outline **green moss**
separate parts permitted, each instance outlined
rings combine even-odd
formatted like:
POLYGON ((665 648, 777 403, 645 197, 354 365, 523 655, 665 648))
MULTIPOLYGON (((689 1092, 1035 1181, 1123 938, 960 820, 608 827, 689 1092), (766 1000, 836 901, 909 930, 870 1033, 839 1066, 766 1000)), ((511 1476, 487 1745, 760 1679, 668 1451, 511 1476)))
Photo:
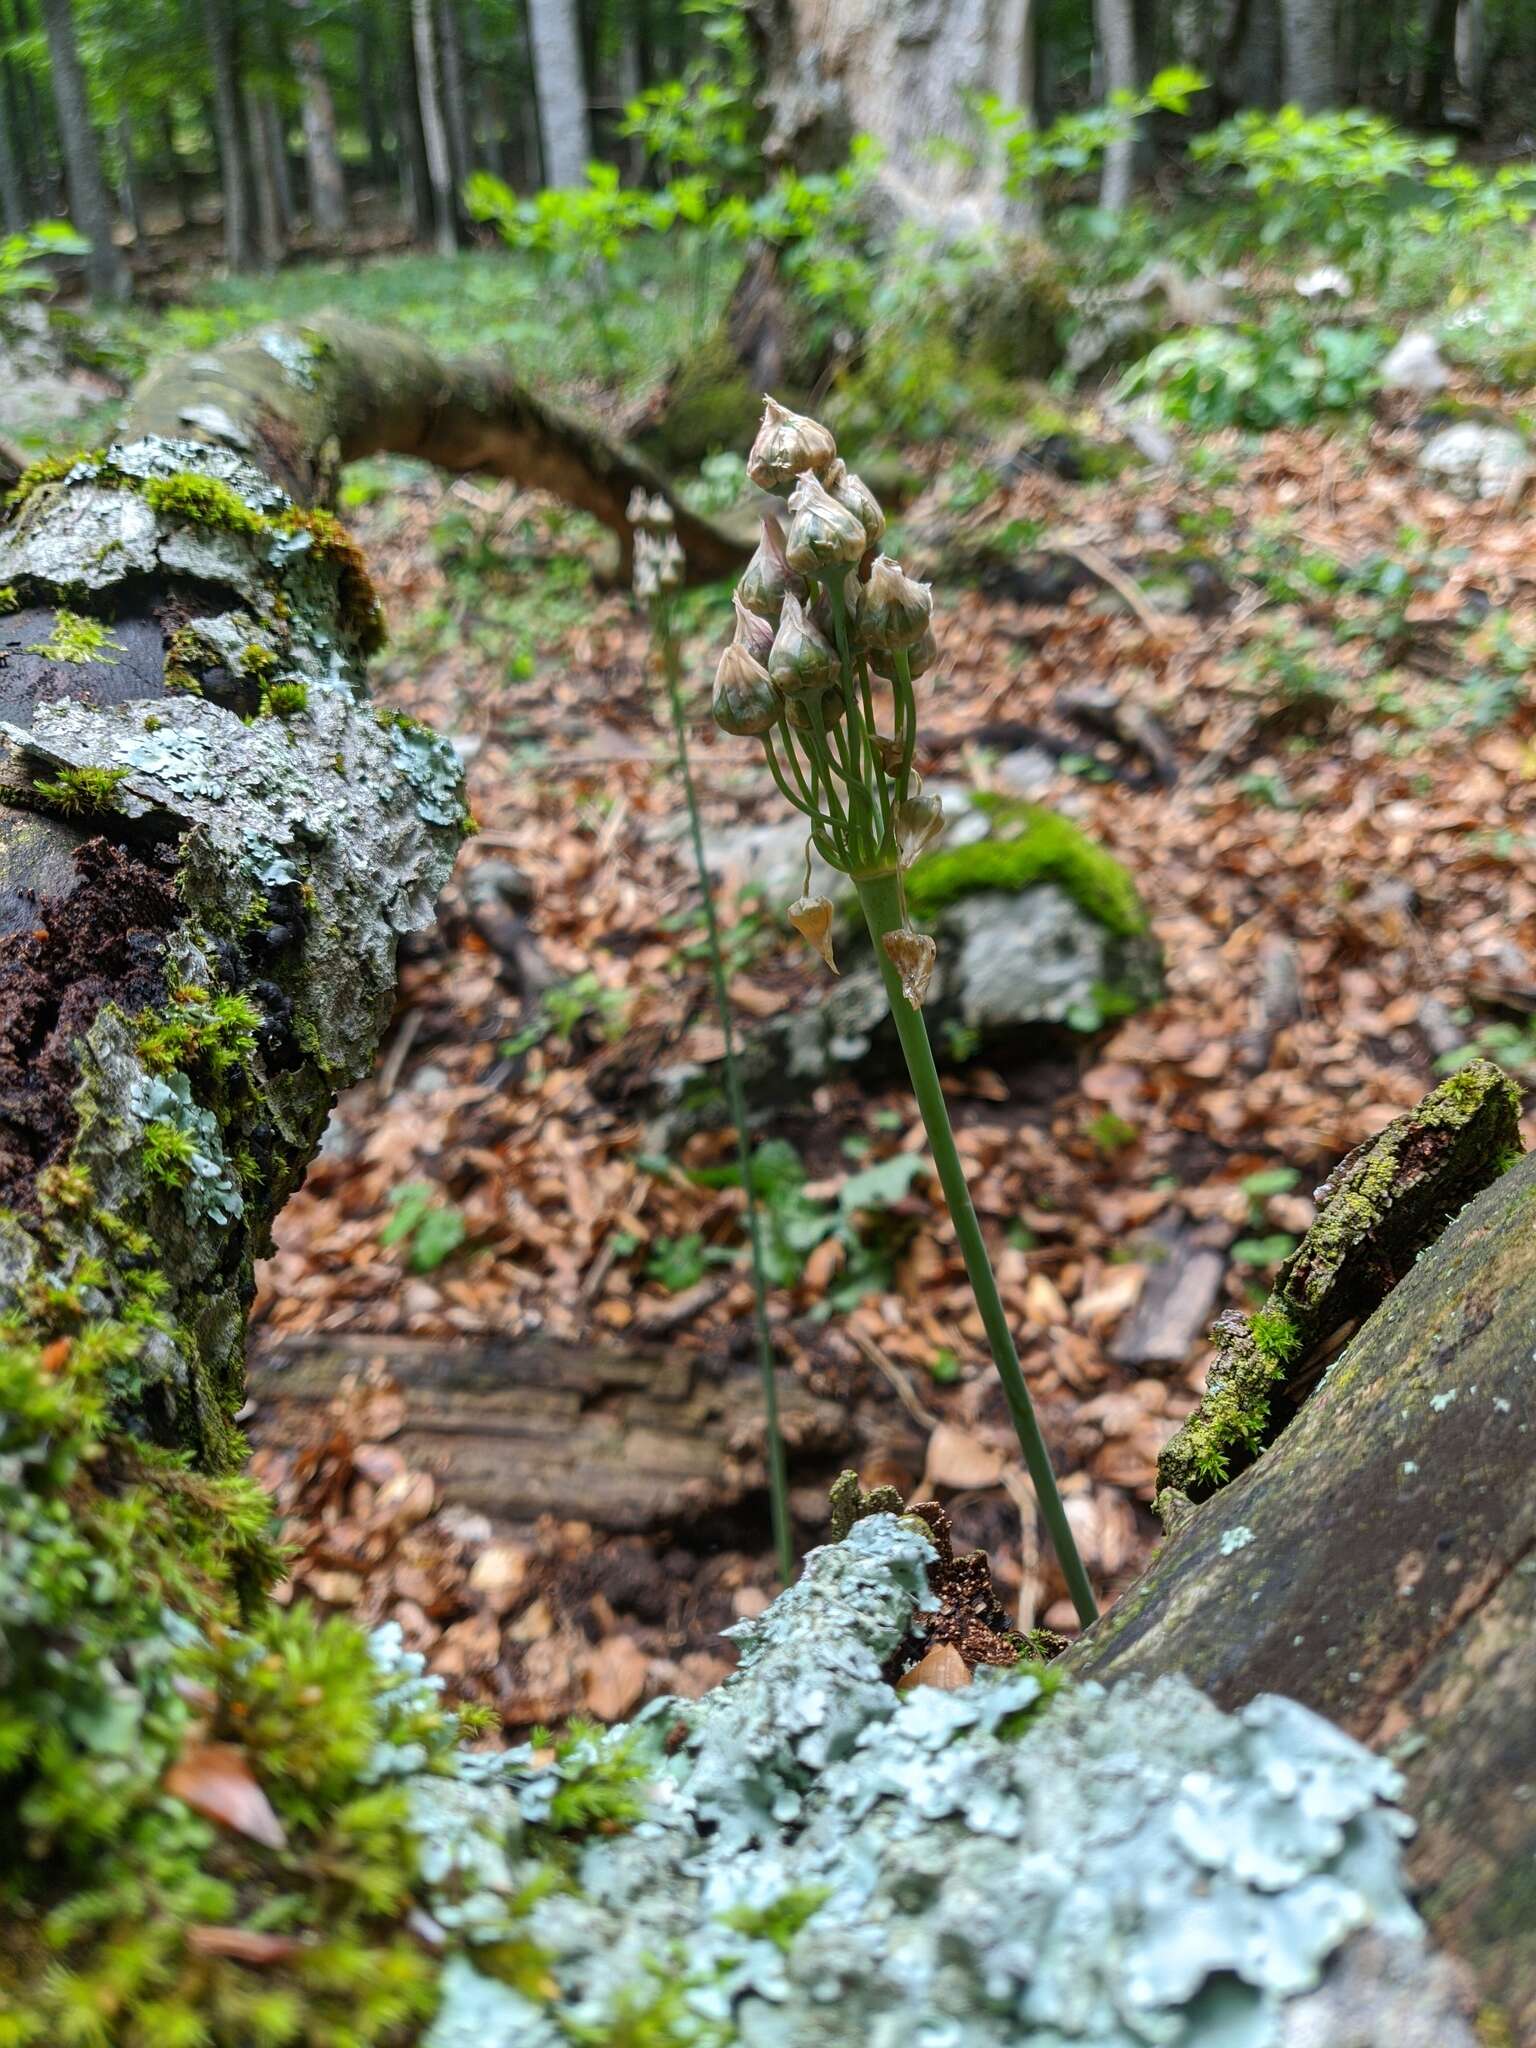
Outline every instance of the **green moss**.
POLYGON ((1250 1317, 1249 1327, 1255 1346, 1262 1356, 1279 1366, 1287 1363, 1298 1355, 1303 1345, 1303 1336, 1288 1313, 1280 1306, 1267 1306, 1250 1317))
POLYGON ((197 1159, 196 1145, 191 1133, 165 1120, 158 1120, 148 1123, 144 1131, 142 1161, 146 1176, 150 1181, 176 1189, 184 1188, 190 1181, 197 1159))
POLYGON ((36 778, 30 783, 30 793, 65 815, 72 816, 115 812, 119 807, 116 790, 128 773, 128 769, 110 769, 92 766, 62 766, 53 776, 36 778))
POLYGON ((914 913, 929 916, 967 895, 987 890, 1017 892, 1042 882, 1054 882, 1087 914, 1117 936, 1134 937, 1146 932, 1148 919, 1129 872, 1110 854, 1068 820, 1044 808, 1007 799, 977 798, 1004 834, 968 846, 940 850, 919 860, 906 877, 907 900, 914 913))
POLYGON ((231 487, 214 478, 191 472, 178 472, 168 477, 151 477, 142 484, 142 497, 158 514, 181 523, 243 534, 258 534, 268 530, 271 522, 250 507, 231 487))
POLYGON ((176 1068, 193 1069, 202 1066, 217 1080, 245 1061, 255 1049, 263 1021, 261 1011, 243 993, 211 993, 194 985, 176 989, 168 1012, 142 1012, 136 1021, 138 1054, 149 1071, 162 1074, 176 1068))
POLYGON ((282 533, 308 535, 316 557, 332 566, 338 578, 337 600, 341 627, 366 657, 380 651, 386 638, 382 611, 362 552, 340 520, 325 510, 290 507, 271 524, 282 533))
POLYGON ((272 650, 257 642, 252 642, 241 650, 237 666, 241 674, 259 682, 268 680, 279 665, 279 658, 272 650))
POLYGON ((44 485, 62 480, 79 464, 100 461, 105 451, 97 449, 90 451, 79 450, 66 455, 43 457, 25 469, 7 494, 5 502, 11 506, 19 506, 44 485))
POLYGON ((270 683, 262 692, 260 709, 263 715, 285 717, 302 714, 308 707, 308 686, 301 681, 270 683))
POLYGON ((112 654, 124 651, 101 622, 62 607, 56 612, 53 628, 48 640, 27 645, 23 651, 49 660, 79 666, 110 663, 112 654))
POLYGON ((20 608, 20 597, 15 584, 0 585, 0 616, 8 615, 20 608))
POLYGON ((795 1937, 815 1914, 830 1895, 828 1887, 808 1885, 790 1889, 764 1907, 740 1906, 726 1911, 720 1917, 724 1925, 751 1938, 768 1940, 787 1953, 795 1937))

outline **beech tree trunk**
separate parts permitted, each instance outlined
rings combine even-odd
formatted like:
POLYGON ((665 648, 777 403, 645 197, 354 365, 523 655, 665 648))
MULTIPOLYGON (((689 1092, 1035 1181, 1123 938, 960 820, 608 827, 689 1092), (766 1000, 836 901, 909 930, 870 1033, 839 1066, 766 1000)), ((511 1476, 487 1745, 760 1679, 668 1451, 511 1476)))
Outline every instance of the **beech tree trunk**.
POLYGON ((258 256, 257 204, 253 160, 240 74, 235 16, 228 0, 203 0, 204 18, 214 85, 214 114, 221 170, 225 261, 233 271, 253 268, 258 256))
POLYGON ((93 296, 109 300, 127 299, 132 288, 129 270, 113 239, 113 214, 76 42, 72 0, 38 0, 48 45, 52 85, 74 224, 91 245, 85 269, 93 296))
POLYGON ((255 188, 259 248, 264 266, 275 269, 281 262, 286 249, 291 220, 281 115, 271 91, 264 90, 245 94, 247 129, 250 139, 255 188))
POLYGON ((13 118, 9 63, 0 67, 0 223, 7 232, 16 232, 28 224, 29 212, 13 118))
POLYGON ((1337 103, 1336 0, 1281 0, 1285 98, 1310 113, 1324 111, 1337 103))
MULTIPOLYGON (((1102 63, 1104 96, 1122 92, 1134 92, 1137 85, 1136 33, 1133 0, 1095 0, 1096 23, 1102 63)), ((1100 205, 1105 212, 1120 213, 1129 202, 1133 188, 1136 142, 1134 134, 1112 141, 1106 151, 1101 180, 1100 205)))
POLYGON ((843 161, 853 134, 868 134, 883 147, 879 187, 898 214, 925 221, 980 225, 1002 215, 1001 163, 970 107, 977 95, 994 95, 1006 106, 1029 107, 1032 97, 1028 0, 955 0, 943 6, 928 0, 757 0, 751 12, 762 58, 771 123, 765 146, 769 155, 808 168, 829 168, 843 161), (935 153, 933 144, 957 144, 956 150, 935 153))
POLYGON ((411 16, 421 125, 431 197, 435 245, 439 254, 452 255, 458 246, 457 196, 443 109, 437 41, 432 0, 411 0, 411 16))
POLYGON ((553 187, 578 186, 584 182, 585 166, 592 153, 587 93, 575 0, 528 0, 527 17, 535 80, 544 183, 553 187))
POLYGON ((345 180, 338 146, 335 110, 319 46, 312 37, 300 36, 292 46, 294 64, 299 79, 311 223, 319 235, 339 237, 348 225, 345 180))

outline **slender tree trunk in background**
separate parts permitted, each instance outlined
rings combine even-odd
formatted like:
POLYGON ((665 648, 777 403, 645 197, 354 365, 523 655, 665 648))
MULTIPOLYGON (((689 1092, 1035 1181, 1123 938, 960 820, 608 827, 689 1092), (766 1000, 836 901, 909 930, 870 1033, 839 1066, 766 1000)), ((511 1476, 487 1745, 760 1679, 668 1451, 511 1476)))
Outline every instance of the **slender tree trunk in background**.
POLYGON ((41 0, 41 13, 48 44, 54 97, 69 189, 71 215, 77 229, 92 243, 85 269, 93 297, 119 301, 130 296, 130 273, 112 238, 113 216, 77 46, 71 0, 41 0))
POLYGON ((415 240, 429 245, 433 232, 431 183, 428 169, 416 69, 410 0, 398 0, 394 62, 397 114, 397 165, 403 210, 411 224, 415 240))
POLYGON ((467 80, 462 24, 455 0, 437 0, 436 17, 441 64, 440 69, 441 99, 454 193, 458 193, 476 161, 472 102, 467 80))
POLYGON ((1309 113, 1323 111, 1337 104, 1336 0, 1282 0, 1283 72, 1285 98, 1309 113))
POLYGON ((335 109, 319 46, 310 38, 300 36, 292 44, 292 55, 301 90, 301 107, 311 222, 317 233, 330 237, 340 236, 348 225, 345 180, 338 145, 335 109))
POLYGON ((381 70, 386 68, 378 40, 374 17, 370 9, 358 10, 354 20, 356 55, 356 73, 361 114, 369 153, 369 179, 381 187, 391 176, 392 161, 386 138, 386 126, 381 100, 381 70))
MULTIPOLYGON (((621 109, 627 107, 643 89, 641 62, 640 24, 632 10, 627 9, 620 24, 617 60, 616 87, 621 109)), ((630 182, 640 182, 646 166, 645 150, 639 138, 630 138, 624 146, 627 172, 630 182)))
MULTIPOLYGON (((1007 0, 1000 13, 998 98, 1016 108, 1032 126, 1036 123, 1036 25, 1034 0, 1007 0)), ((1038 196, 1032 189, 1006 200, 1006 217, 1010 225, 1029 232, 1039 232, 1040 214, 1038 196)))
POLYGON ((173 111, 168 102, 162 102, 157 114, 157 123, 166 176, 174 191, 176 206, 182 225, 187 225, 193 217, 193 192, 185 161, 179 151, 173 111))
POLYGON ((1456 64, 1455 51, 1458 10, 1458 0, 1425 0, 1421 67, 1415 106, 1416 118, 1426 126, 1441 126, 1445 119, 1447 86, 1454 85, 1456 64))
POLYGON ((119 158, 118 193, 120 210, 131 230, 136 244, 142 244, 145 238, 144 216, 139 194, 132 125, 126 115, 119 115, 115 127, 115 139, 119 158))
MULTIPOLYGON (((1137 85, 1135 20, 1131 0, 1095 0, 1095 19, 1102 64, 1104 97, 1120 92, 1134 92, 1137 85)), ((1104 212, 1120 213, 1129 202, 1133 190, 1136 140, 1133 134, 1111 142, 1104 157, 1099 203, 1104 212)))
POLYGON ((584 182, 585 166, 592 153, 588 105, 575 0, 528 0, 527 14, 533 62, 545 184, 553 187, 576 186, 584 182))
POLYGON ((232 271, 254 268, 257 258, 255 177, 243 95, 240 84, 235 19, 228 0, 203 0, 204 18, 214 85, 214 124, 220 160, 223 191, 225 260, 232 271))
POLYGON ((287 240, 285 215, 279 166, 280 136, 273 131, 281 127, 270 92, 247 91, 244 95, 247 130, 251 144, 258 237, 263 266, 274 269, 282 262, 287 240))
POLYGON ((1455 65, 1459 83, 1470 104, 1475 119, 1481 123, 1484 111, 1484 92, 1486 80, 1487 34, 1486 0, 1463 0, 1456 19, 1454 41, 1455 65))
POLYGON ((456 199, 451 160, 443 114, 432 0, 410 0, 421 123, 431 195, 434 244, 439 254, 452 255, 458 246, 456 199))
POLYGON ((27 226, 29 214, 17 143, 11 82, 7 63, 4 78, 0 82, 0 222, 7 232, 15 232, 27 226))

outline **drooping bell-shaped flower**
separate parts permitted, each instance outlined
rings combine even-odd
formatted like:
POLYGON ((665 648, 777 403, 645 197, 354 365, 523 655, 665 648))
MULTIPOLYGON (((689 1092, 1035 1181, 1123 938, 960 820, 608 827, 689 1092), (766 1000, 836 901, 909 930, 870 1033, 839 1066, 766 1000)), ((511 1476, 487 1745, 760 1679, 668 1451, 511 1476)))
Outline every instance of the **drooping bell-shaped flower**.
POLYGON ((747 649, 758 662, 765 664, 775 636, 774 624, 745 607, 738 593, 732 596, 736 622, 734 640, 747 649))
POLYGON ((763 520, 761 541, 738 581, 737 594, 748 610, 774 623, 778 620, 786 588, 791 587, 790 574, 783 552, 783 532, 777 520, 770 517, 763 520))
POLYGON ((843 719, 846 709, 844 698, 839 688, 829 688, 818 692, 807 692, 784 699, 782 709, 786 722, 797 732, 809 733, 816 731, 816 718, 813 714, 813 706, 818 706, 821 728, 829 731, 843 719))
POLYGON ((898 974, 903 995, 914 1009, 920 1009, 925 1001, 936 960, 936 944, 933 938, 904 928, 887 932, 882 939, 883 948, 898 974))
POLYGON ((832 948, 831 933, 833 906, 826 896, 805 894, 798 898, 789 906, 788 919, 795 930, 806 939, 833 972, 838 972, 832 948))
POLYGON ((747 460, 748 475, 761 489, 775 491, 787 487, 795 477, 807 471, 821 471, 836 459, 836 443, 830 431, 818 421, 790 410, 769 396, 765 398, 764 414, 747 460))
MULTIPOLYGON (((909 676, 914 681, 929 671, 937 660, 938 652, 937 643, 931 625, 925 627, 919 638, 905 649, 909 676)), ((871 648, 869 652, 869 663, 875 672, 888 679, 895 675, 895 650, 871 648)))
POLYGON ((824 481, 831 496, 858 518, 865 532, 867 548, 877 545, 884 533, 886 524, 884 513, 875 496, 864 481, 838 460, 829 466, 824 475, 824 481))
POLYGON ((717 665, 712 704, 714 720, 723 731, 740 736, 758 736, 769 730, 779 717, 783 703, 765 668, 740 641, 734 640, 724 650, 717 665))
POLYGON ((769 676, 786 698, 828 686, 838 673, 838 659, 834 648, 812 621, 793 592, 786 592, 777 630, 767 662, 769 676))
POLYGON ((896 559, 881 554, 872 565, 867 581, 861 586, 857 622, 860 643, 867 649, 890 650, 909 647, 919 640, 930 622, 932 607, 931 587, 907 577, 896 559))
POLYGON ((857 516, 831 496, 816 476, 809 471, 800 477, 789 497, 791 520, 785 539, 785 557, 790 568, 803 575, 824 576, 842 564, 858 562, 867 545, 864 527, 857 516))
POLYGON ((942 801, 937 794, 906 798, 893 807, 891 821, 900 867, 908 867, 941 834, 944 823, 942 801))

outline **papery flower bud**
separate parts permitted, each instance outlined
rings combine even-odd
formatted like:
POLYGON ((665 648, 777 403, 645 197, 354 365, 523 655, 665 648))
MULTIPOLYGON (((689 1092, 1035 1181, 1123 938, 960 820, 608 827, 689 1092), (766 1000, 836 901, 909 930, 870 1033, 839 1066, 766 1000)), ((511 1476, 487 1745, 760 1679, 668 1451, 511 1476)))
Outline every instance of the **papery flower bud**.
MULTIPOLYGON (((810 708, 816 702, 818 693, 808 692, 800 695, 785 698, 782 707, 784 717, 789 725, 799 732, 813 732, 817 727, 810 708)), ((840 689, 830 688, 819 693, 821 723, 823 730, 829 730, 841 721, 845 714, 846 706, 840 689)))
POLYGON ((897 738, 876 732, 871 734, 871 742, 882 765, 888 774, 896 776, 900 771, 905 754, 904 742, 897 738))
POLYGON ((738 593, 732 596, 736 622, 734 640, 747 649, 758 663, 766 663, 775 635, 774 626, 768 619, 758 616, 745 606, 738 593))
POLYGON ((839 564, 858 562, 867 546, 864 528, 857 516, 832 497, 812 472, 802 474, 788 498, 792 516, 785 540, 785 557, 790 568, 804 575, 822 575, 839 564))
POLYGON ((942 799, 936 794, 908 798, 896 804, 891 812, 891 823, 900 866, 907 867, 942 833, 944 823, 942 799))
POLYGON ((832 948, 831 933, 833 906, 828 898, 818 895, 802 895, 789 906, 788 919, 793 928, 807 940, 834 973, 838 972, 832 948))
POLYGON ((839 459, 829 466, 824 475, 824 481, 830 494, 859 520, 864 530, 868 548, 877 545, 884 533, 886 525, 884 513, 873 493, 860 477, 847 469, 839 459))
POLYGON ((793 593, 787 591, 767 665, 770 677, 786 697, 828 686, 838 673, 838 659, 834 648, 815 625, 793 593))
POLYGON ((860 588, 857 628, 862 646, 887 651, 908 647, 919 639, 931 620, 932 599, 930 586, 907 577, 896 559, 881 554, 872 565, 867 581, 860 588))
POLYGON ((636 529, 634 548, 634 588, 641 597, 654 596, 659 590, 679 588, 684 580, 686 563, 682 550, 673 532, 661 535, 654 527, 642 526, 636 529))
POLYGON ((903 995, 914 1009, 920 1009, 925 1001, 936 960, 937 948, 933 938, 906 928, 886 932, 882 941, 883 948, 898 974, 903 995))
POLYGON ((778 620, 790 574, 783 553, 783 533, 776 520, 768 518, 763 521, 762 539, 738 581, 737 594, 748 610, 774 623, 778 620))
POLYGON ((821 470, 836 459, 836 443, 830 431, 814 419, 792 412, 767 395, 762 420, 748 456, 747 469, 751 480, 765 490, 779 490, 807 470, 821 470))
MULTIPOLYGON (((905 650, 910 678, 915 681, 931 669, 938 657, 937 643, 931 627, 925 628, 920 638, 905 650)), ((888 679, 894 676, 894 650, 873 648, 869 652, 869 663, 875 672, 888 679)))
POLYGON ((659 494, 648 496, 642 487, 637 486, 632 493, 626 508, 626 516, 631 525, 644 529, 664 529, 674 526, 674 515, 666 499, 659 494))
POLYGON ((758 736, 769 730, 779 717, 783 703, 766 670, 744 644, 733 640, 724 650, 717 665, 712 704, 714 720, 723 731, 738 736, 758 736))

